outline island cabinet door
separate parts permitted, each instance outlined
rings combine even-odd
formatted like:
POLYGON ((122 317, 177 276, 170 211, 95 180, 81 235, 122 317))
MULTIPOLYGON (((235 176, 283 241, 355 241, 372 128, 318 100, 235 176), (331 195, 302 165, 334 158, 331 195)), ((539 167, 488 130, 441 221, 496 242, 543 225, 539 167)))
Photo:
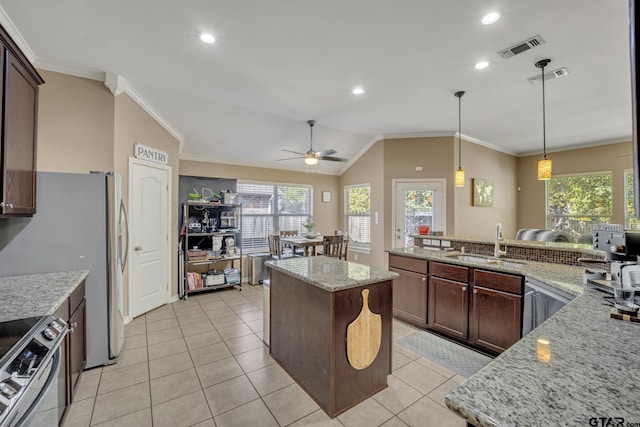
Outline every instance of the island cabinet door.
POLYGON ((428 314, 429 328, 439 331, 458 339, 465 340, 468 338, 468 284, 432 276, 429 280, 429 289, 428 314))
POLYGON ((400 276, 393 280, 393 312, 394 316, 401 319, 421 327, 426 327, 427 295, 427 275, 390 267, 388 271, 397 272, 400 276))
POLYGON ((521 338, 521 318, 522 296, 478 286, 473 286, 471 308, 470 343, 497 353, 501 353, 521 338))

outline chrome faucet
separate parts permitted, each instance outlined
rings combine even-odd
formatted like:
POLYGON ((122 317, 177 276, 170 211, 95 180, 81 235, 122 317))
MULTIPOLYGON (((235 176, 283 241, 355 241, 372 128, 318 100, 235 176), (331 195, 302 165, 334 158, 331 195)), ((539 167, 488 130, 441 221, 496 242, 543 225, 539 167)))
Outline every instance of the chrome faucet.
POLYGON ((503 255, 506 256, 507 249, 506 244, 500 242, 504 242, 503 234, 502 229, 502 224, 498 222, 496 225, 495 248, 494 246, 494 257, 498 258, 503 255), (505 249, 501 249, 501 245, 503 248, 505 249))

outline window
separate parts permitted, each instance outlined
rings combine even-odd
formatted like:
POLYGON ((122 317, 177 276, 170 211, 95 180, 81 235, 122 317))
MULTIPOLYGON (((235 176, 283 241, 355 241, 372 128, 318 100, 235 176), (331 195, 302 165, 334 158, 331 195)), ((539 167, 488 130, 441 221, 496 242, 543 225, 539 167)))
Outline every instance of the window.
POLYGON ((579 240, 582 235, 591 235, 598 224, 611 222, 612 208, 612 172, 601 172, 589 174, 555 177, 547 181, 547 207, 546 212, 547 228, 566 232, 571 235, 574 239, 579 240))
POLYGON ((242 207, 242 220, 241 231, 243 252, 268 251, 268 235, 277 232, 282 229, 303 231, 302 222, 312 217, 312 186, 261 183, 255 182, 238 182, 237 189, 242 207))
POLYGON ((633 171, 634 170, 630 169, 625 171, 625 229, 634 230, 638 229, 639 222, 638 218, 635 214, 634 203, 634 180, 633 171))
POLYGON ((370 248, 370 184, 345 186, 345 217, 346 231, 348 234, 350 242, 350 248, 358 249, 359 248, 368 251, 370 248))

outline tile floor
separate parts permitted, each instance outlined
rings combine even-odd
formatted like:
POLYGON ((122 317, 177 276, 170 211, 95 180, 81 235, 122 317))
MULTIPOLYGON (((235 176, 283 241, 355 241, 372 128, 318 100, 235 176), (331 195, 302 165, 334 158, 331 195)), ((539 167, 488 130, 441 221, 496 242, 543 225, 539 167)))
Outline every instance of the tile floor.
MULTIPOLYGON (((388 377, 388 388, 331 420, 306 393, 270 357, 267 349, 262 342, 262 286, 244 285, 242 292, 232 289, 200 294, 159 308, 135 319, 126 326, 126 337, 119 362, 114 365, 85 371, 63 427, 112 426, 124 427, 163 426, 360 426, 465 427, 465 422, 445 407, 443 397, 465 379, 461 376, 395 343, 392 356, 393 374, 388 377)), ((412 327, 395 320, 393 328, 394 342, 418 331, 412 327)))

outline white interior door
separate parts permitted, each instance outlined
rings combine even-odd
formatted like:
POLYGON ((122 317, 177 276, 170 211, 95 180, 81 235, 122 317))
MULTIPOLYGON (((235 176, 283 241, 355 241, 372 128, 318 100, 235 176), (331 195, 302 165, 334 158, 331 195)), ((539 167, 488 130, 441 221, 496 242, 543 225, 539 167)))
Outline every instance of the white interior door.
POLYGON ((435 179, 433 180, 393 180, 393 201, 394 205, 392 246, 398 248, 412 246, 413 242, 409 235, 418 233, 418 225, 429 226, 431 231, 446 231, 445 179, 435 179))
POLYGON ((130 317, 136 317, 162 305, 169 301, 170 292, 169 281, 170 274, 169 251, 169 184, 170 168, 165 166, 131 159, 130 164, 129 202, 130 236, 130 278, 129 283, 130 317))

